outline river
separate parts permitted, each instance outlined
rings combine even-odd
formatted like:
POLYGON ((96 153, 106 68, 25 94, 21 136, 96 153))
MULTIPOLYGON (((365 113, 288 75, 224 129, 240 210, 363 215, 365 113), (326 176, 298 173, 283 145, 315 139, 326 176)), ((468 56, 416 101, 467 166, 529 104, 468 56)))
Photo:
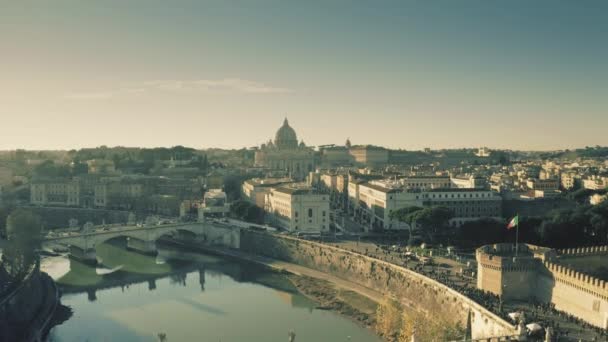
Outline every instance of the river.
POLYGON ((256 265, 193 252, 183 252, 169 246, 161 246, 158 256, 147 256, 128 251, 124 247, 124 241, 119 240, 97 246, 97 254, 103 265, 94 267, 63 257, 55 257, 43 259, 42 268, 55 279, 63 291, 62 303, 72 309, 73 315, 66 321, 52 329, 48 341, 158 341, 158 333, 166 334, 168 342, 189 341, 231 342, 236 341, 261 342, 286 342, 290 331, 296 334, 295 341, 328 342, 339 341, 380 342, 371 331, 334 312, 317 309, 315 303, 299 293, 284 276, 271 272, 256 265))

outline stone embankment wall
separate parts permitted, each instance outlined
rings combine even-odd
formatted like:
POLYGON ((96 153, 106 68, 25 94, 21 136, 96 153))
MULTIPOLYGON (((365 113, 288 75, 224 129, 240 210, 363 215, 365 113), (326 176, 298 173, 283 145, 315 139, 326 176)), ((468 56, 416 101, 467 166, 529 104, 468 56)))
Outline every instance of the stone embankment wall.
POLYGON ((58 302, 58 293, 53 281, 47 274, 39 272, 37 268, 31 271, 19 286, 4 298, 0 299, 0 341, 31 341, 38 340, 44 332, 58 302))
POLYGON ((225 225, 219 224, 204 224, 204 231, 201 238, 203 239, 205 243, 213 245, 217 245, 225 247, 237 249, 240 247, 241 239, 240 229, 225 225))
POLYGON ((468 313, 471 312, 473 338, 477 339, 498 336, 516 336, 515 327, 487 310, 467 297, 434 280, 402 267, 342 249, 314 242, 247 230, 242 230, 241 249, 247 252, 290 262, 322 271, 365 286, 395 297, 405 305, 425 312, 433 319, 438 319, 450 324, 459 325, 464 328, 466 324, 468 313))

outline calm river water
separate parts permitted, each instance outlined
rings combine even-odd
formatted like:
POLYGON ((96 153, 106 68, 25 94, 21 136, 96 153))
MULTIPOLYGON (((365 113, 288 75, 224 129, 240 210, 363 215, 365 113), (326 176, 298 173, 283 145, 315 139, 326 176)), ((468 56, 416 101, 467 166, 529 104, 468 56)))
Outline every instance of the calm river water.
POLYGON ((157 334, 165 333, 168 342, 189 341, 229 342, 234 341, 263 342, 287 342, 289 330, 296 333, 296 342, 324 342, 345 341, 376 342, 381 341, 373 333, 336 313, 315 309, 315 304, 297 292, 283 276, 272 273, 253 265, 197 253, 180 252, 170 247, 161 248, 158 256, 146 256, 127 251, 122 245, 125 241, 115 241, 96 247, 103 266, 93 267, 62 257, 48 258, 43 261, 43 269, 54 277, 64 291, 62 303, 72 309, 73 316, 51 330, 49 341, 158 341, 157 334))

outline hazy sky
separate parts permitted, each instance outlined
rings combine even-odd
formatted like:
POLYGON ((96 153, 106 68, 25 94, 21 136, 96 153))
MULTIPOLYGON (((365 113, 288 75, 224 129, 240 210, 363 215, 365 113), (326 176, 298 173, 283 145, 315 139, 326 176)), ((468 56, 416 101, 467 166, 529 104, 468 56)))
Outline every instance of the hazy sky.
POLYGON ((77 148, 104 145, 148 146, 235 147, 254 146, 273 136, 285 116, 308 145, 343 143, 348 136, 354 144, 375 144, 409 149, 474 146, 546 149, 608 144, 608 1, 490 1, 486 0, 354 1, 154 0, 54 1, 0 0, 0 149, 24 148, 39 149, 77 148))

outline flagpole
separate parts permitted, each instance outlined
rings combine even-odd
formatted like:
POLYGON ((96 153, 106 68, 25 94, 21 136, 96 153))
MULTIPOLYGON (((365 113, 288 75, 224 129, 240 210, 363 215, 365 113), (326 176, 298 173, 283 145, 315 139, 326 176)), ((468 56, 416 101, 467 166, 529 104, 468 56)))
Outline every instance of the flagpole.
POLYGON ((515 256, 517 259, 518 253, 518 240, 519 222, 519 216, 517 213, 516 215, 517 220, 516 225, 516 233, 515 250, 515 256))

